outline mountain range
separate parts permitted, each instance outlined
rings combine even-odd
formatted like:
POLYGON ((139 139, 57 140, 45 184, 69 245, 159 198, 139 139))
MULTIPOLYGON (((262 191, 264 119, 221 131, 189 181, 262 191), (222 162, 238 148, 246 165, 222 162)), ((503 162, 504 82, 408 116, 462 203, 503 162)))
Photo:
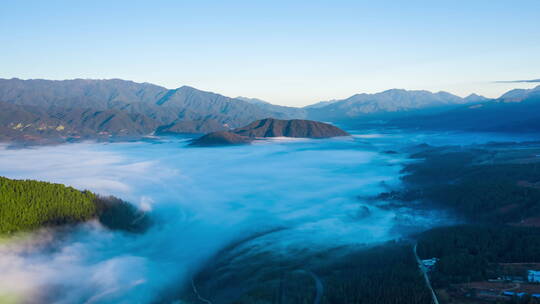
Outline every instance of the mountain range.
POLYGON ((38 139, 43 137, 78 138, 121 136, 137 136, 155 133, 201 133, 238 127, 258 119, 269 117, 286 118, 303 116, 303 110, 299 109, 270 105, 262 107, 240 99, 236 99, 186 86, 171 90, 148 83, 138 83, 116 79, 106 80, 93 80, 81 79, 58 81, 40 80, 0 79, 0 110, 3 114, 0 118, 1 139, 38 139))
POLYGON ((440 92, 434 93, 423 90, 414 90, 393 89, 373 94, 356 94, 348 98, 341 100, 335 100, 320 102, 307 107, 309 113, 308 118, 313 119, 335 121, 345 121, 363 119, 376 119, 380 116, 384 117, 402 115, 412 111, 436 112, 444 110, 454 106, 468 103, 488 100, 487 98, 477 95, 471 95, 465 98, 460 97, 446 92, 440 92))
POLYGON ((470 128, 482 123, 482 129, 508 128, 521 130, 521 122, 528 125, 527 129, 538 130, 536 111, 526 111, 537 107, 535 100, 539 99, 539 88, 528 90, 518 89, 507 92, 498 99, 490 99, 474 94, 464 98, 445 92, 413 91, 394 89, 374 94, 356 94, 346 99, 321 102, 302 108, 275 105, 259 99, 242 97, 233 98, 187 86, 171 89, 148 83, 139 83, 117 79, 102 80, 80 79, 56 81, 50 80, 24 80, 14 79, 0 79, 0 140, 48 140, 63 141, 72 139, 126 137, 137 137, 154 134, 197 133, 231 130, 264 118, 317 120, 353 126, 359 122, 381 121, 406 127, 425 128, 470 128), (512 115, 497 115, 502 112, 512 115), (493 125, 494 118, 498 123, 493 125))
POLYGON ((540 86, 530 89, 517 89, 509 91, 497 99, 460 106, 448 111, 431 115, 426 115, 418 114, 413 117, 401 118, 392 120, 389 124, 404 127, 410 127, 435 130, 433 129, 476 131, 505 132, 511 133, 518 132, 536 133, 540 131, 540 86))

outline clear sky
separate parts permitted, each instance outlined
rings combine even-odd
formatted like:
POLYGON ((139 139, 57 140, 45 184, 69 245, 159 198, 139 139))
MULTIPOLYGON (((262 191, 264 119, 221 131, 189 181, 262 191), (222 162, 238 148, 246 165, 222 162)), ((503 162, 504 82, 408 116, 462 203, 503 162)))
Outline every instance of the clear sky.
POLYGON ((463 96, 473 92, 495 97, 513 87, 533 87, 534 83, 494 83, 495 80, 540 79, 540 1, 484 1, 480 0, 456 1, 256 1, 97 1, 44 1, 4 0, 0 6, 0 78, 35 78, 58 79, 87 78, 119 78, 158 84, 170 88, 188 85, 230 96, 244 96, 261 98, 277 104, 304 105, 323 100, 344 98, 356 93, 371 93, 392 88, 443 90, 463 96))

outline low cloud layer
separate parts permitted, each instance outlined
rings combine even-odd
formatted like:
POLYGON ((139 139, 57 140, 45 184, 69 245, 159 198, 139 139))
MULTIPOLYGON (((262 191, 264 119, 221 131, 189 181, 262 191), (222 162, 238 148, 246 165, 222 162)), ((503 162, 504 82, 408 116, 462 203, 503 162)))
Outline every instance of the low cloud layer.
POLYGON ((499 81, 495 81, 495 83, 540 83, 540 79, 531 79, 529 80, 517 80, 499 81))
MULTIPOLYGON (((383 241, 400 235, 394 228, 397 212, 380 209, 357 198, 376 194, 398 183, 401 158, 376 152, 389 144, 388 140, 378 138, 282 142, 276 141, 243 147, 221 148, 187 148, 184 142, 100 144, 73 144, 22 150, 0 149, 0 175, 12 178, 29 178, 62 183, 104 194, 111 194, 130 201, 141 208, 149 210, 158 223, 144 235, 135 236, 109 231, 94 222, 83 225, 75 232, 66 234, 53 231, 43 231, 30 238, 0 245, 0 294, 29 301, 55 303, 149 303, 171 286, 181 286, 205 260, 231 241, 268 229, 286 228, 263 242, 266 247, 282 251, 305 248, 314 249, 383 241), (381 148, 374 147, 368 140, 382 144, 381 148), (367 206, 369 214, 363 212, 367 206)), ((430 219, 411 219, 415 221, 428 223, 430 219)))

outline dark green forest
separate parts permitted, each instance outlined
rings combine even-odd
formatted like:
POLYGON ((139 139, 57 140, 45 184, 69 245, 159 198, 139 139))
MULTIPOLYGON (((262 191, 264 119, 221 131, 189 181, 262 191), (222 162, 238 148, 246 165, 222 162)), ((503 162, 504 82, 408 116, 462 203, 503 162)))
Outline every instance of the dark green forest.
POLYGON ((410 244, 391 243, 386 245, 372 248, 365 251, 354 252, 334 262, 322 267, 318 271, 324 278, 326 293, 322 303, 370 303, 387 304, 410 303, 431 303, 431 297, 420 272, 410 244))
POLYGON ((101 197, 89 191, 82 191, 64 185, 31 180, 13 180, 0 176, 0 234, 10 234, 22 231, 30 231, 41 227, 74 224, 96 218, 107 227, 113 229, 120 229, 135 232, 143 231, 149 224, 149 218, 128 203, 113 197, 101 197))
POLYGON ((447 209, 451 211, 458 217, 470 222, 491 224, 512 223, 518 223, 540 215, 540 162, 522 163, 503 162, 495 160, 498 152, 482 149, 470 148, 466 149, 458 148, 436 148, 414 154, 413 158, 423 161, 413 162, 405 166, 403 180, 405 184, 404 189, 383 194, 380 198, 407 201, 422 201, 423 205, 447 209))
MULTIPOLYGON (((213 303, 262 304, 312 304, 319 295, 319 303, 330 304, 334 303, 371 304, 431 303, 431 296, 420 272, 410 243, 391 242, 377 247, 338 248, 323 252, 307 254, 303 252, 296 255, 276 255, 269 252, 262 252, 256 255, 238 255, 238 251, 223 252, 207 263, 207 267, 193 277, 200 295, 213 303), (316 284, 321 285, 318 293, 316 284)), ((190 303, 198 303, 198 299, 190 285, 183 293, 182 299, 190 303)))
MULTIPOLYGON (((381 194, 378 198, 397 204, 405 204, 422 209, 444 209, 457 223, 470 223, 432 229, 418 235, 418 254, 425 259, 435 257, 439 259, 430 275, 432 285, 467 300, 472 297, 455 284, 486 281, 490 279, 507 278, 525 278, 526 269, 537 269, 529 263, 540 263, 540 169, 538 145, 534 143, 516 144, 512 143, 466 146, 457 146, 435 147, 424 145, 414 148, 411 157, 413 161, 405 165, 403 172, 403 188, 381 194)), ((528 295, 521 298, 509 299, 500 301, 515 303, 537 303, 528 295)))
POLYGON ((506 274, 499 268, 498 263, 540 263, 540 228, 524 227, 464 225, 457 226, 436 228, 422 233, 419 237, 417 250, 420 258, 429 258, 436 257, 440 259, 436 266, 436 270, 432 274, 433 283, 437 286, 446 286, 451 283, 461 283, 491 279, 506 274))

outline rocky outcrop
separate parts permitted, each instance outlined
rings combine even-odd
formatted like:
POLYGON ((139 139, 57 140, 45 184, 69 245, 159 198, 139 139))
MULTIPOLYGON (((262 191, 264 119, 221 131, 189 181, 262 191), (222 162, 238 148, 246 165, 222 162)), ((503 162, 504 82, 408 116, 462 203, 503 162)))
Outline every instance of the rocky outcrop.
POLYGON ((342 136, 348 136, 348 133, 332 125, 316 121, 302 120, 283 120, 269 118, 261 120, 255 121, 244 127, 235 129, 228 132, 216 132, 210 133, 192 141, 191 145, 196 146, 214 146, 233 145, 246 144, 259 138, 280 137, 313 138, 326 138, 342 136))
POLYGON ((286 137, 309 138, 326 138, 342 136, 348 136, 349 134, 339 128, 329 124, 310 120, 300 120, 296 119, 290 120, 282 120, 270 118, 256 121, 244 127, 239 128, 232 130, 236 134, 252 138, 263 137, 286 137))
POLYGON ((219 132, 215 132, 209 133, 199 138, 192 141, 190 145, 195 146, 202 146, 200 147, 209 146, 219 146, 238 145, 247 144, 251 142, 250 138, 233 133, 225 131, 221 131, 219 132))

